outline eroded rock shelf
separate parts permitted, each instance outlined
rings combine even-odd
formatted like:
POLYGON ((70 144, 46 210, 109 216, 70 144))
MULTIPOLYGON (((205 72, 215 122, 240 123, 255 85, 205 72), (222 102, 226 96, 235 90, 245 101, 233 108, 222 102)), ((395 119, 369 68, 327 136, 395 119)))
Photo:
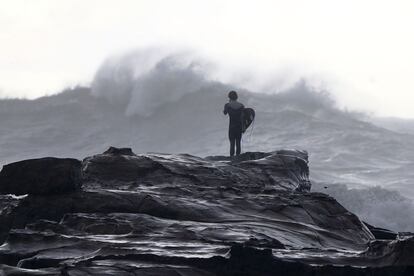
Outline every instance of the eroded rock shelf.
POLYGON ((246 153, 234 159, 218 156, 201 158, 185 154, 134 154, 131 149, 111 148, 105 152, 80 161, 73 159, 45 158, 18 162, 5 166, 0 174, 0 243, 0 270, 6 275, 245 275, 414 275, 414 240, 410 234, 400 235, 390 240, 378 240, 362 221, 339 204, 335 199, 324 194, 311 192, 307 153, 302 151, 284 150, 266 153, 246 153))

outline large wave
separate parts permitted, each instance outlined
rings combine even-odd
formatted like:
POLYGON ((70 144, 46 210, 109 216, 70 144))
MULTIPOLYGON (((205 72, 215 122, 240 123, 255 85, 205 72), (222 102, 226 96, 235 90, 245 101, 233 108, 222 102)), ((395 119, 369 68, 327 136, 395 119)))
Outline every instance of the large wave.
MULTIPOLYGON (((257 73, 247 71, 236 65, 231 69, 226 65, 220 65, 214 61, 208 60, 198 53, 189 50, 183 51, 171 51, 155 48, 148 48, 134 51, 121 55, 108 58, 100 67, 96 73, 91 86, 92 94, 98 97, 102 97, 112 102, 125 104, 125 115, 139 115, 147 117, 151 115, 160 107, 167 103, 176 102, 185 95, 199 91, 214 82, 222 83, 227 90, 237 87, 243 91, 247 90, 252 91, 251 87, 255 87, 255 92, 267 94, 279 94, 279 100, 289 106, 293 104, 298 105, 305 111, 318 109, 337 108, 336 104, 331 93, 312 87, 311 81, 301 78, 282 82, 279 75, 275 74, 273 78, 257 76, 257 73)), ((228 91, 223 91, 224 95, 228 91)))
POLYGON ((199 90, 206 81, 205 63, 195 57, 189 52, 174 53, 162 51, 149 50, 136 51, 125 55, 111 58, 104 62, 97 72, 92 83, 92 94, 99 97, 103 97, 113 102, 125 103, 126 107, 125 111, 126 115, 139 115, 147 117, 151 115, 162 105, 179 100, 182 96, 199 90))

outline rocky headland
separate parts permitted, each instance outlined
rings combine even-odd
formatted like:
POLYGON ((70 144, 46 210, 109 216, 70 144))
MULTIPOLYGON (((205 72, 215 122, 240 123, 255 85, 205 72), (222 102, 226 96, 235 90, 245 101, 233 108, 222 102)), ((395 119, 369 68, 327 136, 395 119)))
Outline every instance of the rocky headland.
POLYGON ((409 233, 395 233, 366 224, 328 195, 311 192, 307 152, 294 150, 281 150, 273 152, 247 152, 234 159, 221 156, 201 158, 186 154, 134 154, 130 148, 110 148, 105 152, 80 160, 47 157, 22 161, 5 165, 0 174, 0 275, 228 275, 414 275, 414 237, 409 233))

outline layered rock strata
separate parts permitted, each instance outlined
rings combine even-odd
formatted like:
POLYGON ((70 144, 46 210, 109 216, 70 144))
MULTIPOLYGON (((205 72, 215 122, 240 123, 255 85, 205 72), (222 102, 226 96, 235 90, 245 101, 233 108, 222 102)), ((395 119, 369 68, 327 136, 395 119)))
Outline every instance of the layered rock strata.
POLYGON ((219 156, 202 158, 184 154, 135 154, 129 149, 111 148, 104 153, 85 158, 82 162, 48 158, 24 161, 6 166, 0 174, 0 224, 0 237, 3 244, 0 248, 0 270, 7 275, 250 275, 323 275, 393 275, 397 272, 404 276, 413 271, 413 238, 409 235, 398 235, 394 240, 378 240, 358 217, 346 210, 334 199, 324 194, 310 192, 308 160, 306 151, 284 150, 267 153, 246 153, 234 159, 219 156))

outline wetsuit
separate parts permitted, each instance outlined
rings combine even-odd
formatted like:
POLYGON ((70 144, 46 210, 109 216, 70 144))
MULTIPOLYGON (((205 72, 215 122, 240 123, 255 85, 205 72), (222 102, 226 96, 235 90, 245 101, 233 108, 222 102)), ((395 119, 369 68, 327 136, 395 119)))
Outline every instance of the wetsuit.
POLYGON ((230 151, 230 156, 234 156, 236 146, 236 155, 239 155, 241 152, 241 139, 243 130, 242 117, 244 105, 236 101, 231 100, 230 102, 225 104, 223 113, 226 115, 228 114, 230 119, 229 122, 229 129, 230 151))

